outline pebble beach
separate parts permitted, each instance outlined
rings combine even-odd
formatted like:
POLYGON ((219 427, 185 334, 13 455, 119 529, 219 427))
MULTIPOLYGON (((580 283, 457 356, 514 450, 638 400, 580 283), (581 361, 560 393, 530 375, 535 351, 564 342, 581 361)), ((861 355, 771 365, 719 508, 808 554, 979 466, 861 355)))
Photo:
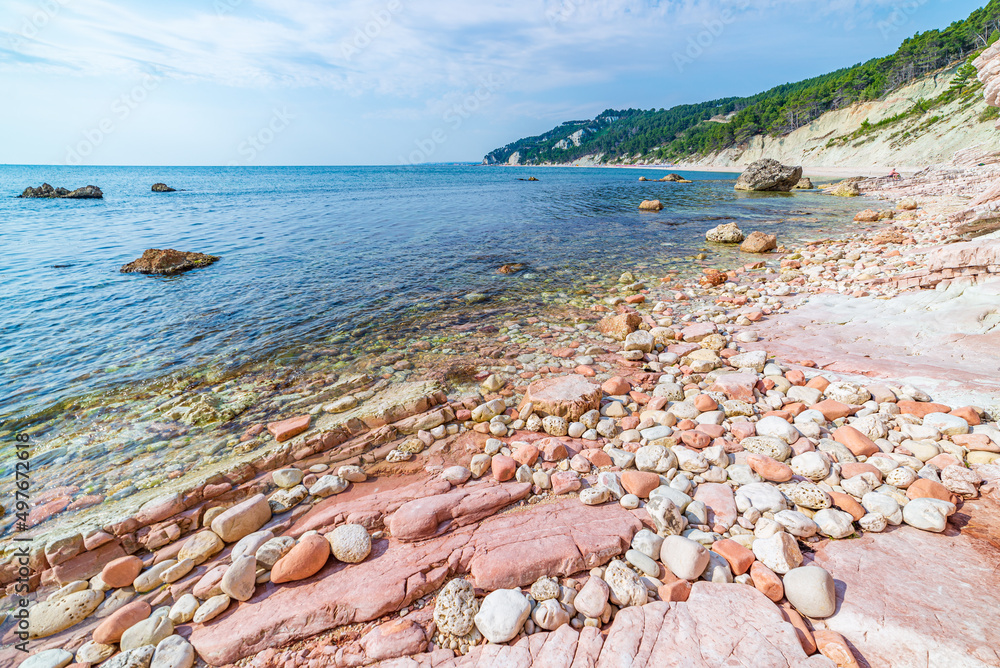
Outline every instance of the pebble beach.
MULTIPOLYGON (((879 199, 875 188, 844 234, 689 272, 624 270, 613 285, 533 314, 498 318, 498 326, 457 325, 447 364, 425 362, 430 342, 381 359, 367 371, 299 377, 281 386, 269 420, 250 424, 234 439, 219 442, 228 455, 191 476, 165 472, 149 487, 90 501, 70 487, 49 487, 32 511, 30 577, 34 597, 24 629, 11 611, 4 626, 4 646, 13 648, 20 627, 31 640, 31 668, 88 665, 188 668, 192 665, 311 666, 661 665, 685 656, 686 665, 914 665, 907 658, 930 652, 942 665, 997 665, 987 595, 937 601, 938 615, 959 618, 972 633, 940 639, 919 616, 904 633, 892 616, 925 603, 931 584, 945 578, 989 591, 1000 471, 1000 433, 991 406, 934 397, 918 385, 886 375, 828 372, 816 360, 850 351, 817 350, 808 358, 770 354, 769 333, 821 295, 891 301, 921 287, 991 274, 949 268, 941 253, 961 256, 965 242, 956 242, 949 203, 931 197, 879 199), (934 555, 916 580, 892 559, 911 553, 934 555), (391 383, 370 370, 387 367, 416 370, 405 381, 391 383), (879 621, 870 618, 891 590, 897 598, 879 621)), ((219 402, 177 407, 189 415, 243 415, 254 401, 240 378, 219 393, 219 402)), ((17 543, 10 542, 2 575, 11 595, 18 579, 17 543)), ((6 648, 1 660, 13 666, 24 658, 6 648)))

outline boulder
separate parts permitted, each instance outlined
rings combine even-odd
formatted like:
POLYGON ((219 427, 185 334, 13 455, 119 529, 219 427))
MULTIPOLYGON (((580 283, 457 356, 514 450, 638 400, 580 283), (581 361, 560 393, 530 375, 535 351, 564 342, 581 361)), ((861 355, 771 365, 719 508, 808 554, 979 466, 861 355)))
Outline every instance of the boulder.
POLYGON ((721 224, 706 232, 706 240, 710 242, 733 244, 740 243, 745 240, 745 235, 739 228, 736 222, 721 224))
POLYGON ((824 190, 824 193, 836 196, 845 197, 853 197, 860 196, 861 192, 856 181, 846 180, 824 190))
POLYGON ((219 257, 195 252, 183 252, 171 249, 147 249, 141 257, 121 267, 120 273, 135 273, 161 275, 173 275, 193 269, 210 265, 220 259, 219 257))
POLYGON ((64 188, 55 188, 44 182, 39 188, 27 187, 19 197, 24 198, 54 198, 77 199, 96 199, 103 198, 103 193, 97 186, 89 185, 70 191, 64 188))
POLYGON ((803 177, 798 182, 792 189, 802 189, 807 190, 815 188, 810 179, 803 177))
POLYGON ((163 183, 157 183, 152 185, 152 192, 174 192, 177 190, 171 187, 170 187, 163 183))
POLYGON ((640 210, 649 211, 659 211, 663 209, 663 205, 660 200, 645 200, 640 203, 639 208, 640 210))
POLYGON ((802 166, 785 166, 773 159, 762 159, 750 164, 737 180, 734 189, 745 191, 776 191, 787 192, 791 190, 799 183, 802 173, 802 166))
POLYGON ((744 240, 740 246, 740 251, 751 253, 763 253, 768 252, 777 248, 777 237, 773 234, 767 234, 760 231, 754 231, 744 240))

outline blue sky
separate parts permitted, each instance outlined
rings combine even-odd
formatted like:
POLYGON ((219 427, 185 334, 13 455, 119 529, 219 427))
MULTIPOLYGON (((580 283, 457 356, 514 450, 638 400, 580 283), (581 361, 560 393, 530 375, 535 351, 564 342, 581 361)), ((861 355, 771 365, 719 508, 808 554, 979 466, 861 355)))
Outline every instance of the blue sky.
POLYGON ((0 164, 191 165, 290 165, 377 164, 480 160, 487 151, 524 136, 540 133, 565 120, 590 118, 607 108, 656 108, 760 91, 892 52, 906 36, 966 17, 983 0, 510 0, 472 3, 458 0, 178 0, 160 3, 90 0, 4 0, 0 21, 0 164))

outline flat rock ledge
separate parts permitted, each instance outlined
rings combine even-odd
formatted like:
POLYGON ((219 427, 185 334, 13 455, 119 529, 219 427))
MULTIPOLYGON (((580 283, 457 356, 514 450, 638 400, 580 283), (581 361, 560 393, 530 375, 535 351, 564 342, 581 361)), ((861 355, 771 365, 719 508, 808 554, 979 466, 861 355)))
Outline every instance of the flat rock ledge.
POLYGON ((120 269, 121 273, 134 273, 164 275, 173 275, 193 269, 210 265, 220 259, 219 257, 195 252, 183 252, 171 249, 147 249, 139 259, 125 265, 120 269))
POLYGON ((92 185, 88 185, 71 191, 65 188, 59 187, 55 188, 48 183, 44 183, 37 188, 27 187, 19 197, 22 198, 51 198, 74 199, 99 199, 103 198, 103 193, 99 187, 92 185))

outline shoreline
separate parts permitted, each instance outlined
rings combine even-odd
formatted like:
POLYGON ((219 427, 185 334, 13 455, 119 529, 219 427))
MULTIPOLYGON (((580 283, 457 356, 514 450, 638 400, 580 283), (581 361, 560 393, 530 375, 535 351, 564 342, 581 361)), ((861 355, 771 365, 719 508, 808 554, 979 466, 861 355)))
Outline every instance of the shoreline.
MULTIPOLYGON (((677 379, 686 403, 686 389, 693 385, 705 397, 710 390, 703 378, 712 372, 700 371, 705 360, 724 368, 731 366, 740 373, 754 372, 758 383, 777 376, 764 374, 764 364, 755 362, 746 367, 735 365, 739 357, 761 349, 770 350, 771 341, 759 341, 757 331, 776 329, 798 309, 807 308, 814 295, 822 295, 836 284, 839 292, 854 299, 873 298, 893 299, 903 291, 895 282, 906 280, 905 275, 919 269, 922 251, 941 242, 949 225, 933 204, 928 208, 900 212, 890 223, 864 223, 869 229, 789 249, 785 253, 760 255, 760 262, 745 262, 734 267, 722 267, 723 282, 701 286, 696 277, 678 279, 676 274, 663 276, 657 281, 642 276, 624 275, 611 289, 592 295, 590 313, 570 306, 567 299, 541 316, 518 317, 498 329, 478 332, 480 341, 493 343, 498 351, 492 362, 485 356, 466 361, 473 367, 471 382, 456 385, 463 391, 473 391, 481 383, 480 393, 467 396, 445 395, 439 386, 425 385, 416 394, 397 397, 394 403, 378 393, 374 399, 382 402, 375 408, 392 417, 372 413, 372 406, 360 413, 365 403, 341 413, 315 413, 304 431, 296 431, 288 440, 281 438, 299 416, 285 408, 275 416, 277 422, 259 425, 262 441, 255 435, 250 439, 268 448, 265 452, 257 451, 242 464, 231 468, 222 467, 197 488, 180 490, 182 497, 195 499, 193 508, 225 507, 249 498, 256 492, 274 490, 274 471, 289 467, 311 472, 313 466, 326 468, 313 474, 313 479, 336 466, 361 466, 372 478, 365 483, 361 477, 347 494, 360 493, 358 511, 370 512, 377 507, 376 496, 364 497, 364 492, 393 495, 396 484, 419 479, 425 488, 425 475, 432 474, 435 485, 440 485, 442 476, 456 466, 467 467, 461 476, 468 480, 467 471, 475 470, 486 479, 491 471, 499 484, 481 482, 463 487, 460 482, 433 488, 432 493, 470 493, 528 483, 513 483, 513 467, 508 478, 500 475, 497 462, 515 461, 521 448, 515 442, 538 443, 539 449, 546 434, 543 428, 529 429, 523 415, 519 415, 533 384, 547 379, 570 378, 592 379, 603 384, 608 397, 601 400, 601 413, 607 411, 622 431, 612 438, 599 437, 593 444, 578 434, 565 441, 566 448, 575 454, 563 453, 564 466, 538 466, 555 484, 559 472, 579 471, 576 488, 538 489, 526 503, 523 498, 517 505, 526 513, 555 508, 562 513, 599 511, 572 500, 577 491, 583 501, 581 481, 594 490, 604 472, 626 467, 610 466, 598 455, 609 452, 613 458, 648 439, 626 441, 625 432, 642 432, 642 414, 666 408, 667 399, 656 391, 665 375, 677 379), (628 344, 610 342, 603 329, 594 330, 599 319, 610 318, 615 322, 626 321, 634 314, 653 330, 657 328, 675 333, 667 338, 666 352, 659 355, 628 355, 628 344), (498 427, 495 420, 477 422, 472 418, 487 402, 501 400, 512 419, 498 427), (501 450, 481 469, 482 455, 489 437, 500 438, 501 450), (871 239, 889 229, 903 230, 889 244, 872 244, 871 239), (875 248, 870 262, 859 262, 866 252, 850 265, 844 265, 858 248, 875 248), (723 348, 701 345, 712 336, 722 336, 723 348), (609 407, 616 402, 627 406, 625 416, 616 416, 609 407), (694 352, 716 350, 715 355, 695 356, 694 352), (563 318, 554 313, 560 308, 567 310, 563 318), (229 485, 218 495, 216 485, 229 485), (650 408, 655 402, 662 403, 660 409, 650 408), (354 427, 351 419, 366 424, 354 427), (813 275, 807 273, 811 268, 820 270, 813 275), (275 438, 272 446, 267 434, 275 438), (579 457, 589 462, 585 467, 579 457), (833 272, 841 266, 844 272, 833 272), (830 259, 839 253, 840 259, 830 259), (221 477, 222 482, 210 482, 221 477)), ((214 665, 229 663, 241 656, 256 656, 249 665, 265 667, 291 661, 297 665, 301 650, 274 651, 263 647, 286 647, 290 641, 303 640, 315 652, 326 643, 317 633, 273 636, 274 628, 292 622, 293 611, 289 609, 293 600, 280 585, 265 585, 268 594, 247 604, 238 604, 212 625, 195 625, 191 639, 198 651, 207 653, 214 665), (282 607, 261 609, 272 596, 283 603, 282 607), (275 619, 261 619, 262 613, 275 619)), ((288 516, 278 513, 270 525, 276 534, 283 532, 297 537, 311 527, 330 529, 350 515, 340 510, 335 521, 329 514, 339 503, 335 492, 329 499, 299 500, 288 516)), ((377 630, 396 623, 396 612, 404 607, 416 625, 427 618, 433 592, 444 580, 429 590, 394 602, 393 613, 353 621, 387 625, 372 627, 377 630)), ((839 377, 837 372, 823 373, 813 359, 790 359, 775 354, 772 364, 781 365, 781 378, 805 382, 806 378, 824 375, 839 377)), ((390 516, 369 528, 384 527, 370 532, 379 547, 381 558, 402 558, 395 550, 404 529, 390 516)), ((792 616, 791 621, 810 638, 824 629, 850 641, 857 647, 862 641, 833 618, 827 622, 814 622, 812 630, 800 617, 801 627, 792 616)), ((171 516, 159 511, 163 489, 151 491, 127 502, 145 501, 146 522, 152 516, 157 527, 169 525, 171 516)), ((181 593, 195 588, 208 573, 208 566, 195 571, 198 577, 181 580, 187 587, 163 589, 155 599, 168 604, 181 593)), ((335 572, 323 571, 303 584, 306 595, 324 583, 351 577, 352 568, 364 568, 363 564, 335 572)), ((856 541, 831 541, 823 540, 807 542, 818 556, 838 554, 837 550, 849 550, 856 541)), ((700 582, 685 589, 671 582, 662 582, 657 595, 660 600, 683 601, 671 597, 683 590, 693 596, 705 590, 700 582)), ((143 519, 142 510, 127 517, 119 517, 108 537, 113 545, 120 531, 133 536, 143 528, 130 530, 129 520, 143 519)), ((649 515, 643 510, 632 511, 636 516, 622 510, 612 501, 598 507, 617 512, 617 523, 625 522, 624 518, 645 517, 641 522, 650 524, 649 515)), ((161 546, 154 542, 150 553, 168 555, 187 540, 174 538, 161 546)), ((414 654, 440 646, 442 638, 428 636, 414 654)), ((887 384, 896 388, 892 403, 912 394, 902 390, 890 379, 887 384)), ((703 273, 708 283, 714 283, 720 272, 705 266, 703 273)), ((676 434, 697 433, 698 429, 675 422, 676 434)), ((860 584, 852 579, 848 590, 852 596, 864 596, 860 584)), ((423 499, 425 493, 411 492, 412 497, 399 497, 405 502, 423 499)), ((726 445, 723 452, 735 457, 742 449, 726 445)), ((338 651, 353 647, 356 640, 348 637, 338 651)), ((715 440, 728 441, 730 425, 715 440)), ((895 531, 884 536, 885 541, 901 540, 895 531)), ((684 436, 683 443, 690 446, 700 439, 684 436)), ((297 397, 295 401, 300 406, 316 403, 297 397)), ((871 531, 877 547, 884 538, 871 531)), ((490 510, 498 512, 507 506, 505 502, 490 510)), ((715 529, 706 523, 701 531, 710 532, 715 529)), ((514 581, 502 580, 499 584, 514 586, 514 581)), ((370 596, 386 596, 380 591, 371 591, 370 596)), ((511 642, 526 641, 526 636, 519 636, 511 642)), ((932 397, 917 398, 917 403, 925 402, 932 397)), ((834 577, 847 577, 834 569, 834 577)), ((346 396, 359 394, 353 387, 346 396)), ((439 540, 433 536, 421 536, 426 540, 439 540)), ((586 522, 587 515, 580 515, 579 522, 586 522)), ((699 488, 709 481, 697 480, 699 488)), ((552 573, 567 578, 570 573, 552 573)), ((466 651, 479 652, 478 645, 466 651)), ((792 652, 794 648, 786 646, 783 651, 792 652)), ((876 560, 879 555, 872 553, 869 558, 876 560)), ((503 571, 499 563, 491 567, 503 571)), ((751 386, 749 399, 755 398, 751 386)), ((725 445, 714 441, 712 447, 725 445)), ((780 413, 782 405, 773 408, 780 413)), ((84 528, 82 521, 74 526, 84 528)), ((218 560, 208 562, 217 566, 218 560)), ((807 426, 796 422, 804 430, 807 426)))
MULTIPOLYGON (((534 168, 539 167, 554 167, 561 168, 576 167, 610 169, 638 169, 668 171, 691 171, 704 173, 741 174, 747 165, 719 165, 691 163, 683 163, 671 165, 605 164, 588 163, 584 164, 567 163, 567 164, 521 165, 493 165, 500 167, 534 168)), ((803 178, 827 179, 836 180, 858 176, 873 178, 887 175, 894 167, 890 166, 869 165, 864 167, 816 166, 803 165, 803 178)), ((901 168, 895 167, 904 177, 911 176, 925 169, 924 167, 905 166, 901 168)))

